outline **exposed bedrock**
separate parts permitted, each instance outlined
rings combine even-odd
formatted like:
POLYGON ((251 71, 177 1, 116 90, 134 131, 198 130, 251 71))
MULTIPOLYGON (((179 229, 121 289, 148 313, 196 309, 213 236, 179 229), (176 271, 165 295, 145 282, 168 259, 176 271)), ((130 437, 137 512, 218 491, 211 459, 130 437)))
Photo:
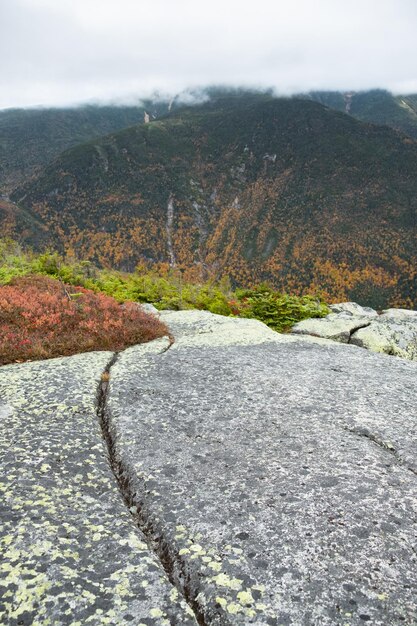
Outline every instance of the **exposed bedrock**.
POLYGON ((343 343, 349 343, 376 352, 392 355, 411 360, 417 360, 417 311, 402 309, 388 309, 379 314, 375 311, 367 307, 362 307, 355 303, 340 303, 342 304, 331 305, 332 313, 321 319, 308 319, 295 324, 291 331, 294 335, 309 335, 329 339, 343 343))
POLYGON ((129 349, 118 355, 99 353, 0 368, 0 441, 2 460, 0 622, 7 624, 100 624, 240 626, 255 624, 265 626, 401 625, 417 624, 417 387, 417 364, 323 339, 277 334, 255 320, 235 320, 200 311, 162 313, 177 340, 172 346, 167 338, 129 349), (103 370, 111 369, 100 383, 103 370))
POLYGON ((172 585, 129 511, 110 468, 96 410, 97 390, 102 373, 112 358, 112 353, 99 352, 41 362, 0 367, 0 623, 7 626, 28 625, 136 625, 197 624, 191 610, 172 585))
POLYGON ((115 456, 146 528, 162 558, 169 562, 171 575, 206 624, 330 625, 339 624, 411 624, 417 621, 417 560, 416 545, 417 481, 416 364, 366 352, 355 347, 326 342, 320 345, 298 337, 271 335, 269 329, 252 326, 253 340, 244 344, 244 323, 194 312, 162 314, 176 336, 176 343, 167 351, 163 340, 125 351, 112 369, 107 416, 115 456))

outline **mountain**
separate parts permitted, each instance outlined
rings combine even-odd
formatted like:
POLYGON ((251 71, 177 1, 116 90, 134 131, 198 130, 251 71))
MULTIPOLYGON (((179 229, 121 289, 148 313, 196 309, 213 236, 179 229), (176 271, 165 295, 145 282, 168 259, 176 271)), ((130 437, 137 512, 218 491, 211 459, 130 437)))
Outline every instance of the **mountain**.
POLYGON ((35 173, 65 150, 80 143, 121 129, 143 121, 146 112, 152 118, 168 112, 169 105, 167 101, 155 101, 147 100, 136 106, 84 106, 70 108, 11 109, 0 111, 0 191, 6 192, 35 173))
POLYGON ((394 95, 387 91, 378 89, 360 92, 312 92, 304 96, 334 109, 345 112, 357 119, 375 124, 389 126, 417 140, 417 94, 405 95, 394 95))
POLYGON ((136 124, 161 118, 191 103, 200 103, 211 99, 215 100, 229 95, 244 97, 255 94, 249 90, 213 86, 203 88, 186 90, 170 98, 155 94, 151 97, 138 99, 138 104, 134 106, 116 105, 89 105, 65 108, 0 109, 0 194, 6 196, 18 185, 40 171, 64 151, 74 146, 136 124))
POLYGON ((389 128, 360 122, 352 117, 305 99, 280 99, 256 94, 222 97, 198 106, 183 108, 162 119, 134 126, 67 150, 33 180, 15 190, 10 199, 43 224, 43 233, 54 246, 73 254, 91 258, 101 265, 110 265, 129 270, 142 260, 167 262, 190 275, 229 275, 236 285, 269 280, 276 287, 295 292, 320 290, 332 300, 351 299, 380 308, 388 305, 417 306, 416 249, 417 143, 389 128))
MULTIPOLYGON (((148 114, 152 121, 166 116, 184 106, 186 102, 218 101, 227 97, 252 98, 255 94, 249 90, 215 87, 184 91, 171 99, 157 97, 141 100, 137 106, 93 105, 65 108, 13 109, 0 111, 0 193, 7 194, 15 187, 37 173, 68 148, 111 133, 144 121, 148 114)), ((391 127, 417 139, 417 95, 396 96, 382 89, 364 92, 312 92, 298 97, 313 100, 333 109, 345 112, 360 120, 391 127)))
POLYGON ((417 142, 386 127, 370 125, 311 101, 254 95, 226 97, 176 111, 166 118, 134 126, 67 150, 33 180, 15 190, 10 199, 39 221, 52 246, 93 260, 97 263, 132 270, 139 261, 167 262, 191 274, 229 275, 236 285, 266 280, 288 291, 320 290, 331 299, 354 299, 378 308, 388 305, 417 306, 416 253, 417 142))
POLYGON ((17 236, 23 241, 30 241, 33 246, 38 249, 43 247, 48 244, 49 239, 48 234, 48 230, 42 220, 31 211, 18 206, 11 201, 6 197, 0 196, 0 227, 1 237, 8 238, 12 238, 17 236))

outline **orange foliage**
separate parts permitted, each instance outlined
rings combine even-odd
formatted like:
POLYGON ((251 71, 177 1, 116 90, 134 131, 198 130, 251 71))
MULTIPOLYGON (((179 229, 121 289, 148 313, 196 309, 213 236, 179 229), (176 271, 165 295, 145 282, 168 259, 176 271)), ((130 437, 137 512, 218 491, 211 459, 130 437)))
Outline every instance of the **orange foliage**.
MULTIPOLYGON (((346 179, 343 190, 333 195, 323 192, 318 181, 312 176, 297 177, 296 168, 287 167, 270 175, 266 161, 262 173, 251 179, 249 161, 245 170, 246 182, 229 178, 228 170, 217 170, 215 182, 212 162, 204 162, 197 154, 189 191, 174 194, 174 216, 170 237, 177 266, 188 280, 219 279, 226 274, 234 284, 248 287, 265 280, 278 289, 295 294, 319 291, 332 301, 359 299, 365 304, 417 307, 417 243, 415 226, 407 225, 407 208, 385 198, 383 189, 359 189, 346 179), (368 205, 370 198, 377 208, 371 209, 368 205)), ((171 193, 169 179, 161 175, 161 184, 165 189, 165 200, 154 199, 144 185, 130 190, 121 185, 114 191, 77 191, 63 203, 54 197, 33 205, 33 212, 48 224, 48 230, 55 247, 77 258, 87 259, 102 267, 115 267, 124 271, 133 271, 138 263, 146 262, 166 264, 169 260, 166 205, 171 193)), ((160 167, 153 164, 146 172, 160 167)))

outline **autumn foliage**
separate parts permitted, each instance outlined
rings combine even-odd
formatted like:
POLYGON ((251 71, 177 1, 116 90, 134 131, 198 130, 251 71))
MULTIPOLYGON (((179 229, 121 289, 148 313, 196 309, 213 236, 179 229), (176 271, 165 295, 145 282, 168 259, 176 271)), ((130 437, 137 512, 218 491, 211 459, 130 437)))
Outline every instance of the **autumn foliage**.
POLYGON ((74 287, 48 277, 31 275, 17 278, 7 285, 0 286, 0 365, 18 361, 49 358, 96 350, 106 350, 117 351, 138 343, 143 343, 168 334, 168 328, 153 316, 145 313, 135 303, 126 303, 121 306, 115 299, 100 293, 96 293, 81 287, 74 287))

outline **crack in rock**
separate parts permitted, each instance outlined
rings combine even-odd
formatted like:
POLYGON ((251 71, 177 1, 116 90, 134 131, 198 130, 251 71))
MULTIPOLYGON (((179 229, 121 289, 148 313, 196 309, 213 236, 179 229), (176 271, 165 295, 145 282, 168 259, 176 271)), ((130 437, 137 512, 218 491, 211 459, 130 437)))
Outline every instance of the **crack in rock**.
POLYGON ((400 429, 377 424, 391 413, 409 409, 407 389, 414 389, 415 365, 386 360, 352 349, 324 350, 306 345, 254 345, 250 347, 207 340, 205 350, 193 349, 201 344, 183 343, 183 336, 192 331, 177 322, 172 327, 179 341, 176 349, 161 357, 169 341, 134 347, 123 353, 112 370, 105 414, 116 459, 141 528, 172 579, 199 617, 200 624, 217 625, 284 622, 307 623, 322 621, 336 623, 335 603, 342 597, 348 611, 352 591, 343 586, 348 579, 360 593, 362 614, 397 624, 398 599, 392 609, 381 605, 373 590, 392 586, 411 607, 408 617, 414 618, 415 604, 403 581, 412 580, 415 563, 405 542, 413 543, 414 513, 409 506, 415 496, 415 478, 383 451, 391 439, 398 455, 413 467, 411 452, 409 461, 401 444, 414 424, 409 416, 400 429), (359 432, 343 433, 343 426, 370 429, 383 441, 359 443, 359 432), (340 547, 337 558, 320 550, 329 533, 329 523, 333 541, 340 547), (405 389, 390 403, 393 386, 388 383, 397 374, 405 389), (368 585, 365 575, 376 561, 383 564, 368 585), (392 553, 402 567, 392 576, 384 574, 392 566, 392 553), (293 562, 297 577, 284 577, 282 568, 293 562), (350 376, 329 376, 326 371, 337 366, 350 376), (369 362, 371 370, 364 382, 363 371, 369 362), (396 507, 405 507, 401 519, 396 507))
POLYGON ((349 333, 349 337, 347 341, 348 344, 352 343, 351 342, 351 340, 355 333, 359 330, 370 326, 371 325, 371 321, 369 321, 369 322, 359 325, 352 329, 349 333))
POLYGON ((408 465, 404 459, 399 455, 397 450, 390 442, 386 442, 370 431, 366 428, 351 427, 347 426, 343 426, 342 429, 359 437, 367 439, 382 449, 386 452, 390 453, 395 459, 398 464, 414 474, 417 475, 417 471, 408 465))
MULTIPOLYGON (((174 574, 174 562, 171 556, 169 547, 159 536, 159 541, 155 541, 155 534, 145 516, 135 503, 135 494, 131 490, 129 480, 124 470, 123 465, 117 457, 114 444, 108 422, 106 407, 112 367, 117 361, 120 353, 116 352, 106 366, 102 374, 97 395, 97 413, 104 440, 106 444, 108 461, 115 477, 120 491, 124 501, 137 526, 143 534, 150 550, 156 555, 170 582, 173 586, 184 599, 192 612, 199 626, 207 626, 202 613, 197 603, 188 591, 187 584, 177 584, 174 574)), ((170 335, 168 345, 159 352, 160 356, 168 351, 176 340, 170 335)))

